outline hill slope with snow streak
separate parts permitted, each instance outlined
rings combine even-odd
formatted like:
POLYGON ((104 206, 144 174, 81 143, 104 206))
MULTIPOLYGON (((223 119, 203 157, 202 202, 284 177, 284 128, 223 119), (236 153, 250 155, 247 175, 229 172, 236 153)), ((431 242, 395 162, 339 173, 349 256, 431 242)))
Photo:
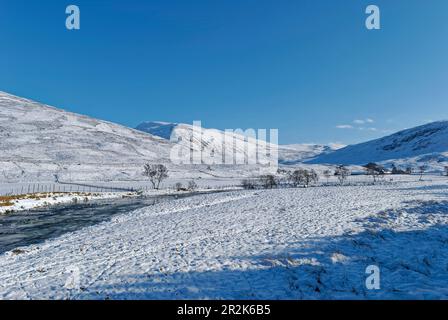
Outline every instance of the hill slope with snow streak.
POLYGON ((178 144, 186 150, 204 154, 204 158, 210 154, 210 161, 216 160, 216 163, 228 163, 225 159, 240 159, 241 163, 249 161, 244 159, 255 159, 259 158, 259 163, 263 163, 269 160, 269 151, 277 150, 278 146, 265 141, 269 136, 264 139, 256 139, 260 137, 255 137, 256 132, 251 137, 245 136, 243 132, 226 132, 215 129, 210 129, 188 124, 183 124, 160 122, 144 122, 135 129, 155 135, 178 144))
MULTIPOLYGON (((279 161, 280 164, 290 165, 299 163, 314 158, 319 155, 329 153, 342 147, 335 145, 303 144, 294 144, 292 145, 278 145, 279 161)), ((183 124, 156 121, 152 122, 144 122, 137 126, 136 129, 162 138, 167 140, 182 141, 189 141, 193 131, 193 126, 188 124, 183 124)), ((212 145, 212 149, 219 150, 226 132, 216 129, 208 129, 202 128, 202 135, 203 139, 202 143, 197 139, 191 142, 194 150, 200 150, 204 148, 204 144, 207 146, 212 145)), ((247 149, 245 137, 239 134, 231 134, 235 141, 233 151, 233 153, 247 155, 247 149)), ((264 140, 249 139, 250 146, 249 149, 254 149, 258 143, 260 146, 271 145, 270 143, 266 144, 264 140)))
MULTIPOLYGON (((64 182, 75 181, 140 181, 145 179, 142 175, 143 163, 152 163, 165 164, 169 170, 169 183, 179 180, 204 178, 212 180, 257 175, 261 167, 257 164, 249 165, 232 165, 219 166, 209 169, 206 163, 192 164, 177 163, 172 161, 173 147, 181 146, 184 151, 191 152, 189 141, 173 142, 151 134, 112 123, 69 112, 5 93, 0 91, 0 183, 33 182, 51 182, 57 179, 64 182)), ((194 151, 203 151, 205 147, 213 147, 221 134, 216 130, 208 130, 202 141, 193 141, 194 151)), ((234 152, 237 158, 254 152, 252 148, 247 151, 240 142, 243 136, 235 135, 236 145, 234 152)), ((176 130, 181 140, 192 132, 192 126, 176 125, 176 130)), ((164 131, 164 124, 158 124, 164 131)))
POLYGON ((59 175, 61 179, 100 180, 126 179, 137 175, 141 176, 141 166, 145 161, 166 163, 169 158, 170 144, 165 140, 119 125, 68 112, 1 92, 0 93, 0 166, 0 181, 5 182, 15 181, 48 180, 54 179, 54 175, 59 175))
POLYGON ((318 164, 346 164, 363 165, 369 162, 379 162, 390 163, 394 161, 404 164, 408 163, 411 164, 425 163, 435 167, 440 167, 448 163, 448 121, 439 121, 409 129, 375 140, 359 144, 349 146, 326 155, 322 155, 308 162, 318 164))

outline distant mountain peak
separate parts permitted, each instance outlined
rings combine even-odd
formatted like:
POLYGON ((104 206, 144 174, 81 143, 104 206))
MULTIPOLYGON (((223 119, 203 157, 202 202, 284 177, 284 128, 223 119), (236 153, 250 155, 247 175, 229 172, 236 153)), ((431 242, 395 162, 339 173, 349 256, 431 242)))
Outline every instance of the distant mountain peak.
MULTIPOLYGON (((279 161, 281 164, 290 165, 296 164, 313 158, 321 154, 326 154, 345 146, 338 144, 321 145, 319 144, 293 144, 291 145, 279 145, 279 161)), ((155 121, 146 121, 137 126, 136 129, 155 136, 168 140, 172 137, 176 140, 189 141, 194 126, 189 124, 155 121)), ((217 143, 225 135, 223 130, 202 128, 202 131, 204 142, 194 141, 193 148, 201 148, 201 144, 217 143)), ((237 133, 233 134, 238 142, 236 149, 239 152, 245 152, 243 142, 245 141, 246 137, 237 133)), ((253 143, 257 140, 250 142, 253 143)))
POLYGON ((174 130, 178 125, 177 123, 166 122, 158 121, 147 121, 138 125, 135 129, 167 140, 170 140, 171 135, 174 130))

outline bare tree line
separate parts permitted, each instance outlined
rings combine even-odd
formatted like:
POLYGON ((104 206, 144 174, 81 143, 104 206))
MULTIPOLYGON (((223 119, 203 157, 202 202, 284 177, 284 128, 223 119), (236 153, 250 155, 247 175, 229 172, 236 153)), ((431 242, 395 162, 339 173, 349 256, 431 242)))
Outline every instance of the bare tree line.
MULTIPOLYGON (((241 186, 246 189, 269 189, 281 187, 307 187, 316 184, 319 180, 319 175, 315 170, 299 169, 293 170, 279 169, 276 174, 264 175, 254 178, 242 179, 241 186)), ((416 172, 419 177, 419 181, 423 181, 423 176, 428 170, 429 166, 425 163, 420 165, 415 169, 408 165, 405 170, 400 169, 394 163, 389 171, 383 166, 379 164, 371 162, 364 166, 364 175, 372 177, 374 184, 384 181, 387 175, 410 175, 416 172)), ((322 175, 326 180, 327 185, 331 177, 336 177, 340 186, 346 184, 347 178, 353 174, 348 167, 344 165, 337 165, 334 170, 327 169, 322 172, 322 175)), ((448 176, 448 166, 444 166, 443 176, 448 176)))

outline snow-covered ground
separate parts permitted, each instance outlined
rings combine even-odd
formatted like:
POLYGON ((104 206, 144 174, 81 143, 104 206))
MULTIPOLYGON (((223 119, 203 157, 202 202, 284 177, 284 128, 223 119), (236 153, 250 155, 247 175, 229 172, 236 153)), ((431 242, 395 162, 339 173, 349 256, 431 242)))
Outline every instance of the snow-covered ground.
POLYGON ((61 204, 87 202, 93 200, 111 199, 115 198, 135 196, 135 193, 122 192, 88 193, 83 193, 69 192, 65 193, 51 192, 46 193, 39 193, 14 196, 0 197, 0 215, 8 213, 23 211, 36 208, 47 207, 54 205, 61 204))
POLYGON ((385 185, 331 187, 246 191, 203 195, 158 203, 149 207, 115 217, 110 221, 76 231, 38 245, 26 247, 0 255, 0 299, 37 299, 42 298, 69 299, 202 299, 217 298, 240 299, 333 299, 338 298, 361 299, 403 299, 448 298, 448 179, 433 176, 420 183, 411 177, 385 185), (365 285, 365 268, 370 265, 377 265, 381 272, 381 290, 368 290, 365 285))
MULTIPOLYGON (((152 189, 151 182, 147 180, 135 181, 112 181, 106 182, 76 181, 57 184, 53 182, 36 182, 0 183, 0 196, 5 195, 17 195, 29 193, 33 193, 33 189, 40 192, 54 191, 57 192, 111 192, 147 190, 152 189)), ((174 189, 177 183, 181 183, 183 186, 187 186, 190 181, 194 180, 197 185, 204 189, 209 189, 224 188, 239 185, 242 178, 236 177, 214 177, 205 171, 203 175, 193 178, 168 178, 161 183, 160 189, 174 189)))

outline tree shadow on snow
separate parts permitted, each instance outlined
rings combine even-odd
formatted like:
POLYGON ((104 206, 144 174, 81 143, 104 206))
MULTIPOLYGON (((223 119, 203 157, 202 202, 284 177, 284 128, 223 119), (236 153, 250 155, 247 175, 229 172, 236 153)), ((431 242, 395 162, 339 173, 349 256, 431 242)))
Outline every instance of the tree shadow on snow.
MULTIPOLYGON (((277 253, 232 258, 237 265, 249 265, 249 267, 236 269, 222 268, 218 271, 175 273, 166 273, 129 275, 115 283, 88 288, 87 292, 81 293, 80 298, 101 299, 431 299, 448 299, 448 224, 423 224, 419 230, 400 232, 390 230, 386 223, 400 218, 396 211, 392 210, 358 222, 365 230, 359 233, 326 238, 293 244, 289 249, 277 253), (367 290, 365 283, 367 276, 365 268, 371 264, 380 267, 380 290, 367 290)), ((409 202, 400 212, 417 216, 418 220, 428 214, 448 215, 448 201, 442 202, 409 202)))

